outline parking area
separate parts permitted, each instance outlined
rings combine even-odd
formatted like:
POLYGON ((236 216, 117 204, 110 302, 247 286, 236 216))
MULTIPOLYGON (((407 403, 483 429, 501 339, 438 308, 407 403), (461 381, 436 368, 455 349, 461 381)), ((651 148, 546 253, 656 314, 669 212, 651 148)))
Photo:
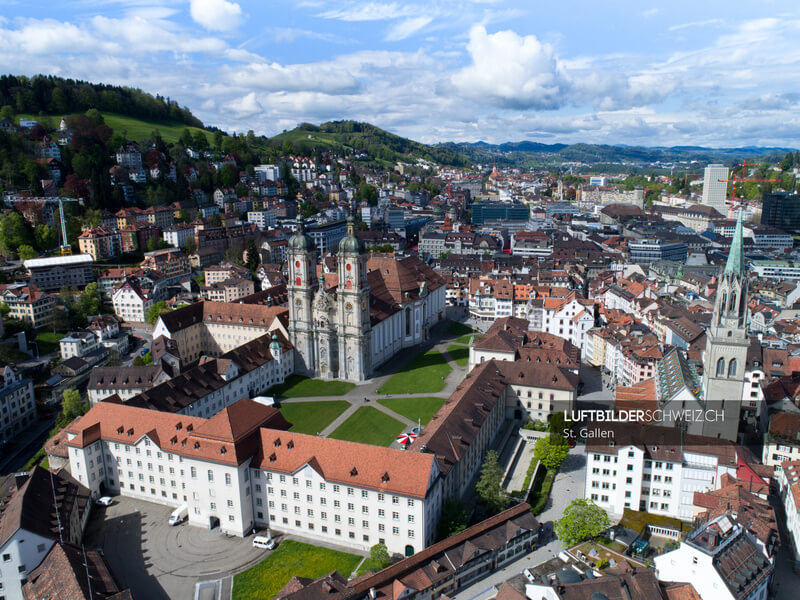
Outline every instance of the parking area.
POLYGON ((220 590, 230 590, 230 575, 262 560, 269 551, 254 548, 251 543, 253 535, 243 539, 189 525, 185 522, 172 528, 167 523, 172 508, 124 497, 115 497, 112 505, 108 507, 95 506, 85 537, 87 548, 101 548, 121 586, 130 587, 135 598, 185 600, 195 599, 196 583, 222 580, 198 590, 202 598, 210 589, 215 590, 214 597, 227 597, 220 590))

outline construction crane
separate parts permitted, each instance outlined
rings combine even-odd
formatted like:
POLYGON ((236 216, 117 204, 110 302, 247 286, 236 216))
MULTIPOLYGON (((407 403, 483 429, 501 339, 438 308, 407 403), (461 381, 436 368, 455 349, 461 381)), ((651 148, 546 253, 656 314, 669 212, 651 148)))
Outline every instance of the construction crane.
POLYGON ((61 225, 62 243, 60 247, 60 252, 62 256, 67 256, 72 254, 72 249, 68 241, 66 229, 64 209, 63 202, 61 198, 59 198, 59 208, 61 225))
MULTIPOLYGON (((773 182, 782 182, 782 179, 764 179, 746 178, 746 169, 748 166, 753 167, 758 166, 753 163, 748 163, 745 159, 741 164, 736 166, 742 166, 742 174, 739 183, 745 183, 750 182, 754 183, 773 182)), ((734 172, 731 177, 731 179, 718 179, 717 182, 722 182, 731 183, 731 189, 730 204, 728 216, 728 220, 733 220, 734 216, 735 186, 737 181, 734 167, 734 172)))

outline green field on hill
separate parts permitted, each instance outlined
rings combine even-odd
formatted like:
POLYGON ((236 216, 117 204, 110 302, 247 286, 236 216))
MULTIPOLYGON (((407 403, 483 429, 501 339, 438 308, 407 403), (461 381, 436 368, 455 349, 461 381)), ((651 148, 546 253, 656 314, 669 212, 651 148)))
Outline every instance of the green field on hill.
MULTIPOLYGON (((177 142, 183 130, 187 128, 194 134, 199 131, 204 131, 210 144, 213 143, 212 132, 175 122, 162 122, 135 118, 108 112, 101 112, 106 125, 110 127, 117 133, 124 136, 130 140, 137 141, 149 139, 153 130, 158 129, 163 140, 168 143, 177 142)), ((46 115, 53 126, 57 127, 63 115, 46 115)), ((17 120, 21 117, 37 120, 42 118, 38 115, 26 114, 17 114, 17 120)))

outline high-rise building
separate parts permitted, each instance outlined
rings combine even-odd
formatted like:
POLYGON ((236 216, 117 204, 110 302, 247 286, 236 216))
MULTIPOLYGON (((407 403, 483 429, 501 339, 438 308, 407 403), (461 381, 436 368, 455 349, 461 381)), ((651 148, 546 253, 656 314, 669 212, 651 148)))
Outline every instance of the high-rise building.
POLYGON ((702 200, 703 204, 716 209, 722 214, 726 214, 726 207, 725 203, 727 190, 727 182, 729 171, 727 167, 719 164, 711 164, 705 167, 702 200))
POLYGON ((763 196, 763 204, 761 222, 764 225, 777 228, 791 234, 796 234, 800 233, 800 194, 781 192, 774 193, 765 193, 763 196))

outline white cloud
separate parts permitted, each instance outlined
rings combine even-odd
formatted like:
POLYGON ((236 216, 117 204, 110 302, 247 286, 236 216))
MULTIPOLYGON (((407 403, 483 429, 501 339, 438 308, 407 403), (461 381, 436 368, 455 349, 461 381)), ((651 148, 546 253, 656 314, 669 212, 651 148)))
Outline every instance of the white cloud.
POLYGON ((471 29, 467 49, 473 64, 453 74, 452 82, 465 96, 483 100, 509 108, 549 110, 558 108, 565 103, 565 92, 569 85, 564 71, 559 64, 552 47, 541 42, 533 35, 523 37, 510 30, 489 34, 483 26, 476 26, 471 29))
POLYGON ((239 4, 225 0, 190 0, 190 13, 194 21, 207 29, 217 31, 230 31, 237 28, 242 23, 242 11, 239 4))
POLYGON ((403 40, 409 37, 432 22, 433 18, 428 16, 419 16, 417 17, 409 18, 391 27, 386 36, 386 41, 398 41, 403 40))
POLYGON ((333 62, 320 62, 320 63, 285 65, 277 63, 251 63, 242 67, 233 69, 227 67, 223 69, 224 78, 232 84, 245 89, 257 89, 275 92, 316 91, 328 94, 346 94, 358 92, 360 85, 348 69, 333 62))
POLYGON ((232 112, 234 117, 241 119, 254 117, 260 113, 264 113, 264 108, 257 99, 255 91, 227 103, 224 108, 232 112))
POLYGON ((642 16, 647 19, 654 17, 660 13, 662 9, 658 8, 651 8, 644 11, 643 10, 642 16))
POLYGON ((408 4, 404 5, 392 2, 392 3, 365 2, 367 3, 356 3, 340 8, 328 10, 317 15, 322 18, 356 22, 365 21, 370 21, 387 20, 416 15, 420 10, 416 7, 408 4))

